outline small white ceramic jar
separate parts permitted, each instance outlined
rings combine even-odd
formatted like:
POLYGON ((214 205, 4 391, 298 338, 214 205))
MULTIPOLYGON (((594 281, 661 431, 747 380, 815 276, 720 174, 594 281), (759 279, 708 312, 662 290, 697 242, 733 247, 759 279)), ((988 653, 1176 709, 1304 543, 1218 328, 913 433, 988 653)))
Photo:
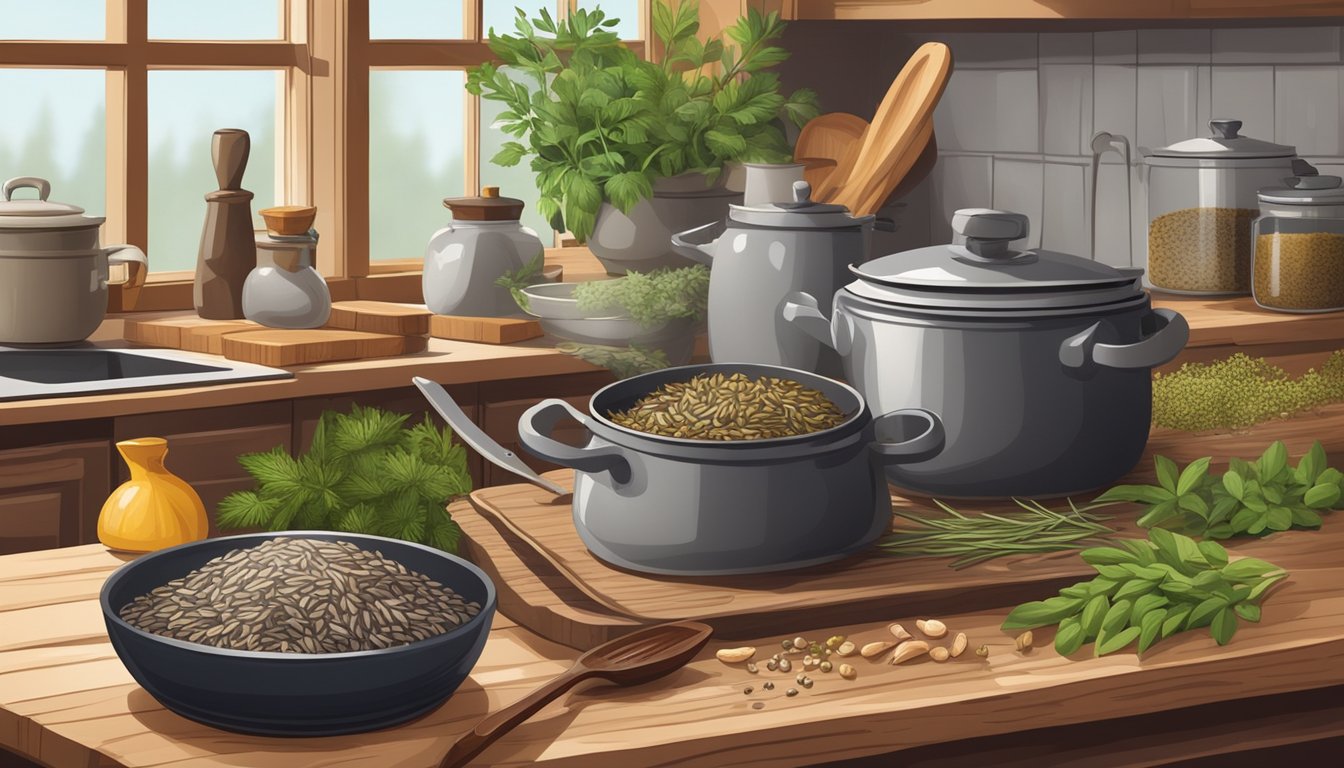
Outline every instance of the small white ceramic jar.
POLYGON ((326 283, 314 267, 318 232, 310 230, 308 234, 295 236, 261 235, 256 236, 257 266, 248 275, 243 287, 242 304, 244 316, 249 320, 271 328, 302 329, 322 327, 329 318, 331 307, 330 293, 326 283))
POLYGON ((423 268, 423 295, 427 307, 436 314, 484 317, 496 317, 517 314, 521 311, 507 288, 496 284, 500 277, 519 271, 543 253, 543 244, 534 231, 519 224, 524 201, 499 196, 499 187, 485 187, 480 197, 448 198, 442 202, 452 212, 453 222, 433 235, 426 250, 423 268))

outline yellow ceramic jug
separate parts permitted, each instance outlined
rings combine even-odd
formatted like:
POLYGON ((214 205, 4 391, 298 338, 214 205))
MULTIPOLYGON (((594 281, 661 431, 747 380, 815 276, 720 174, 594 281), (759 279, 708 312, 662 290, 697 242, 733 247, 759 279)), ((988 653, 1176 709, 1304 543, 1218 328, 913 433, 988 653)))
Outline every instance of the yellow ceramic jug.
POLYGON ((208 519, 201 499, 191 486, 167 470, 163 462, 167 451, 167 440, 156 437, 146 437, 118 442, 117 447, 129 468, 131 477, 111 494, 103 506, 98 521, 98 539, 110 549, 133 552, 148 552, 205 538, 208 532, 208 519))

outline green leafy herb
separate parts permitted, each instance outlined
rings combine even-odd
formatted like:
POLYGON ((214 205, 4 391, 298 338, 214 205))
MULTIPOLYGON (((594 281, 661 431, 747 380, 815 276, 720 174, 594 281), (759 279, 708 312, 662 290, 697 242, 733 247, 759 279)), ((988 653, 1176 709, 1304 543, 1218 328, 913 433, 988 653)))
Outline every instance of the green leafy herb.
POLYGON ((612 279, 588 281, 576 284, 573 295, 580 310, 591 315, 603 313, 627 314, 648 329, 672 319, 688 317, 703 320, 707 311, 710 269, 702 264, 688 267, 659 269, 646 273, 630 271, 626 276, 612 279))
POLYGON ((1321 512, 1337 508, 1344 490, 1344 473, 1329 467, 1323 447, 1317 441, 1295 467, 1289 465, 1286 447, 1281 441, 1270 445, 1257 461, 1230 460, 1228 470, 1220 475, 1209 472, 1210 458, 1200 458, 1179 471, 1175 463, 1163 456, 1154 457, 1159 485, 1123 485, 1112 488, 1097 498, 1095 503, 1138 502, 1149 507, 1136 523, 1145 528, 1161 527, 1203 538, 1224 539, 1243 534, 1256 535, 1295 528, 1318 528, 1322 523, 1321 512))
POLYGON ((464 447, 453 442, 450 430, 436 428, 428 418, 409 428, 403 427, 408 416, 356 405, 349 414, 327 411, 320 417, 309 452, 296 460, 281 445, 267 452, 241 455, 238 461, 258 483, 257 489, 232 493, 219 502, 216 515, 222 528, 323 529, 375 534, 428 544, 447 551, 456 551, 460 530, 444 508, 449 499, 471 492, 464 447))
POLYGON ((1081 548, 1114 532, 1102 523, 1106 518, 1092 513, 1099 505, 1079 509, 1070 502, 1069 512, 1055 512, 1034 501, 1014 500, 1022 511, 970 516, 962 514, 940 501, 934 501, 947 517, 927 517, 897 511, 896 516, 912 524, 913 529, 896 531, 879 542, 879 547, 888 554, 900 556, 924 556, 957 557, 950 567, 961 568, 1006 555, 1051 552, 1081 548))
POLYGON ((563 353, 572 355, 593 365, 608 369, 620 379, 628 378, 638 374, 670 367, 670 361, 662 350, 634 344, 627 347, 621 347, 564 342, 556 345, 556 349, 563 353))
POLYGON ((1329 356, 1319 370, 1312 369, 1297 377, 1261 358, 1252 358, 1240 352, 1225 359, 1206 363, 1185 363, 1176 372, 1153 375, 1153 423, 1161 427, 1190 431, 1245 428, 1271 419, 1282 418, 1329 403, 1344 401, 1344 351, 1336 351, 1329 356))
POLYGON ((529 307, 527 295, 523 293, 523 289, 540 282, 541 276, 544 266, 544 248, 530 261, 515 271, 507 272, 496 279, 495 285, 508 289, 515 301, 522 310, 527 311, 529 307))
POLYGON ((1140 654, 1157 642, 1182 631, 1207 626, 1219 646, 1230 642, 1240 621, 1259 622, 1261 615, 1260 603, 1268 589, 1288 575, 1283 569, 1253 557, 1231 561, 1223 547, 1212 541, 1199 542, 1161 528, 1150 530, 1148 540, 1126 540, 1082 551, 1081 557, 1098 571, 1097 577, 1061 590, 1058 596, 1017 606, 1001 625, 1004 630, 1023 630, 1058 624, 1054 647, 1062 655, 1069 655, 1092 642, 1096 656, 1114 653, 1136 642, 1140 654))
POLYGON ((570 230, 581 243, 591 234, 598 208, 605 199, 624 212, 651 195, 654 179, 697 171, 713 179, 727 161, 784 161, 791 156, 781 119, 801 125, 817 114, 816 94, 806 89, 782 96, 777 75, 767 70, 788 58, 783 48, 769 44, 780 37, 785 26, 776 12, 765 16, 753 8, 726 32, 728 38, 699 39, 699 7, 695 0, 653 2, 653 31, 664 53, 661 63, 641 60, 623 45, 612 28, 619 22, 600 11, 577 10, 557 22, 545 8, 532 20, 519 8, 515 35, 489 33, 489 46, 501 64, 486 63, 468 72, 467 91, 504 104, 496 125, 519 141, 507 141, 491 162, 510 167, 529 157, 540 191, 538 209, 557 231, 570 230))

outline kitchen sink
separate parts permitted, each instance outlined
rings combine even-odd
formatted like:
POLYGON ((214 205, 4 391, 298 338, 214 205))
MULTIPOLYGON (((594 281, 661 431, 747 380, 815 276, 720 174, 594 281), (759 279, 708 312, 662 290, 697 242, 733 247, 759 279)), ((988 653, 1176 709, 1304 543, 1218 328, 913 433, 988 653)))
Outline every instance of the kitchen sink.
POLYGON ((289 371, 172 350, 148 349, 116 349, 83 346, 74 348, 54 349, 0 348, 0 401, 84 395, 137 390, 151 390, 293 377, 289 371))

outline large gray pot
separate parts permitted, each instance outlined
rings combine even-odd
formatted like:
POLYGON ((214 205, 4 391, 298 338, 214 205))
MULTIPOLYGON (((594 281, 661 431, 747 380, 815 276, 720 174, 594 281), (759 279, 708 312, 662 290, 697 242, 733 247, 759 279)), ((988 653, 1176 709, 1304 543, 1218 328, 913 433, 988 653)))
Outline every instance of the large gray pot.
POLYGON ((944 433, 938 417, 922 408, 897 411, 874 421, 859 393, 843 383, 800 371, 771 366, 710 364, 665 369, 617 382, 593 394, 587 415, 556 399, 545 400, 522 414, 519 429, 522 444, 536 456, 575 469, 573 516, 578 533, 593 555, 613 565, 647 573, 686 575, 723 575, 785 570, 838 559, 864 548, 890 527, 892 508, 881 466, 927 459, 940 451, 944 433), (841 426, 803 436, 754 441, 709 441, 662 437, 619 427, 605 415, 628 407, 660 385, 716 372, 789 378, 821 391, 850 416, 841 426), (556 422, 567 417, 578 420, 592 435, 584 447, 564 445, 549 436, 556 422))
POLYGON ((924 461, 888 466, 887 475, 894 484, 926 494, 949 497, 1059 496, 1091 490, 1114 482, 1136 466, 1146 444, 1151 416, 1151 370, 1175 357, 1188 339, 1188 325, 1178 313, 1153 307, 1138 283, 1142 270, 1120 270, 1063 253, 1010 251, 1007 242, 1026 236, 1025 216, 971 209, 957 212, 953 227, 968 238, 966 246, 936 246, 881 258, 853 270, 859 279, 835 294, 833 316, 828 322, 811 296, 798 294, 785 310, 785 317, 835 347, 844 359, 846 376, 865 396, 876 414, 919 406, 941 414, 948 441, 943 452, 924 461))
POLYGON ((586 244, 610 275, 624 275, 629 269, 643 273, 654 269, 693 266, 696 262, 677 252, 671 244, 671 235, 710 222, 722 220, 727 216, 730 204, 742 202, 742 193, 727 190, 721 184, 710 185, 702 174, 684 174, 655 181, 653 197, 641 201, 627 214, 605 201, 598 211, 593 231, 586 244))

